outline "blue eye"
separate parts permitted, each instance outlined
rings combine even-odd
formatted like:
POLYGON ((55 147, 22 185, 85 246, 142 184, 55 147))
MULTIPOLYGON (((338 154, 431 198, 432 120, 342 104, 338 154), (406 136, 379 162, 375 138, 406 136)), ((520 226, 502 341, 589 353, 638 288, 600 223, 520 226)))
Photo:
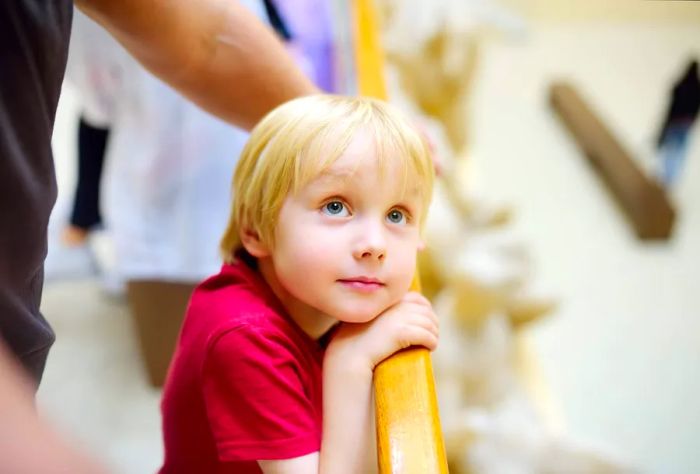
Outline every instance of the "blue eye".
POLYGON ((349 214, 344 204, 340 201, 331 201, 323 206, 323 212, 329 215, 334 216, 346 216, 349 214))
POLYGON ((399 210, 395 209, 390 211, 387 215, 387 219, 392 223, 397 224, 401 224, 405 223, 406 219, 404 213, 399 210))

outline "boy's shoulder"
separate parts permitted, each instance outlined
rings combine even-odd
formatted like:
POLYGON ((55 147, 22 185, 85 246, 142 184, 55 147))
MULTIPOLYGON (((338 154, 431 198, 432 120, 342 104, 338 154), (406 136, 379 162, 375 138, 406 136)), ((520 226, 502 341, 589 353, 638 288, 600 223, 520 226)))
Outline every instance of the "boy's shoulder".
POLYGON ((279 304, 269 288, 257 271, 240 262, 230 264, 224 264, 219 273, 209 278, 196 287, 193 293, 187 313, 203 311, 210 315, 234 315, 238 318, 249 319, 257 314, 276 314, 280 312, 279 304))
POLYGON ((284 358, 291 361, 289 367, 315 367, 321 364, 322 351, 316 342, 307 336, 288 316, 260 275, 252 268, 242 264, 223 265, 220 272, 200 284, 193 293, 179 339, 176 359, 194 361, 192 366, 197 373, 204 367, 215 368, 214 373, 228 373, 232 370, 240 371, 247 367, 259 367, 271 358, 278 360, 284 358))
POLYGON ((243 337, 247 334, 267 334, 271 336, 275 334, 294 332, 290 325, 281 305, 270 289, 256 270, 241 262, 231 264, 224 264, 220 272, 201 283, 194 291, 187 312, 184 331, 191 334, 198 334, 209 340, 229 331, 235 330, 243 337))

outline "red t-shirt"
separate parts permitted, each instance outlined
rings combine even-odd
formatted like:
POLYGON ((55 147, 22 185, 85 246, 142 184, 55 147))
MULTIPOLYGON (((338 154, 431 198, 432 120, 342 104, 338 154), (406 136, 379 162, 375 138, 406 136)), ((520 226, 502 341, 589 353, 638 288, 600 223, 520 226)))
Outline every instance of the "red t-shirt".
POLYGON ((220 273, 203 282, 193 293, 164 389, 162 404, 165 461, 160 473, 260 473, 256 459, 289 459, 320 450, 322 414, 322 346, 307 335, 288 317, 279 302, 257 271, 240 261, 232 265, 224 265, 220 273))

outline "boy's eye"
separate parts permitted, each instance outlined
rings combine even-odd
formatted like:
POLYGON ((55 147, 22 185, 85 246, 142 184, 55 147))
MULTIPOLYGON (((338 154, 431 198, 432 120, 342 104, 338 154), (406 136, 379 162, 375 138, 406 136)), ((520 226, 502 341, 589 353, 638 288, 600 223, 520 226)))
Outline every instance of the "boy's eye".
POLYGON ((349 215, 349 214, 344 204, 340 201, 331 201, 324 205, 323 208, 324 213, 334 216, 345 216, 349 215))
POLYGON ((406 217, 402 211, 395 209, 390 211, 387 215, 387 219, 392 223, 397 224, 401 224, 405 223, 406 219, 406 217))

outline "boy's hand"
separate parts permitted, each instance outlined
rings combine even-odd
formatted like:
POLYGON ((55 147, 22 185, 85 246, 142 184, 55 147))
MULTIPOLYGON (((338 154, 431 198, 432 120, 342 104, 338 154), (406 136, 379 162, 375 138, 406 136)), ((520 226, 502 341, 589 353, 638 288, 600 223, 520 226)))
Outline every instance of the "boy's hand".
POLYGON ((373 370, 377 364, 397 351, 412 345, 422 345, 432 350, 436 348, 438 339, 438 322, 429 301, 418 293, 407 293, 399 302, 387 309, 367 323, 342 323, 327 349, 323 362, 323 426, 320 459, 320 472, 367 472, 363 459, 371 449, 367 442, 373 440, 370 432, 372 425, 372 388, 373 370))
POLYGON ((328 348, 327 356, 340 357, 347 361, 348 359, 372 370, 380 362, 397 351, 413 345, 421 345, 433 351, 437 346, 439 332, 437 318, 429 301, 419 293, 409 292, 396 304, 386 310, 370 322, 359 324, 343 323, 328 348))

